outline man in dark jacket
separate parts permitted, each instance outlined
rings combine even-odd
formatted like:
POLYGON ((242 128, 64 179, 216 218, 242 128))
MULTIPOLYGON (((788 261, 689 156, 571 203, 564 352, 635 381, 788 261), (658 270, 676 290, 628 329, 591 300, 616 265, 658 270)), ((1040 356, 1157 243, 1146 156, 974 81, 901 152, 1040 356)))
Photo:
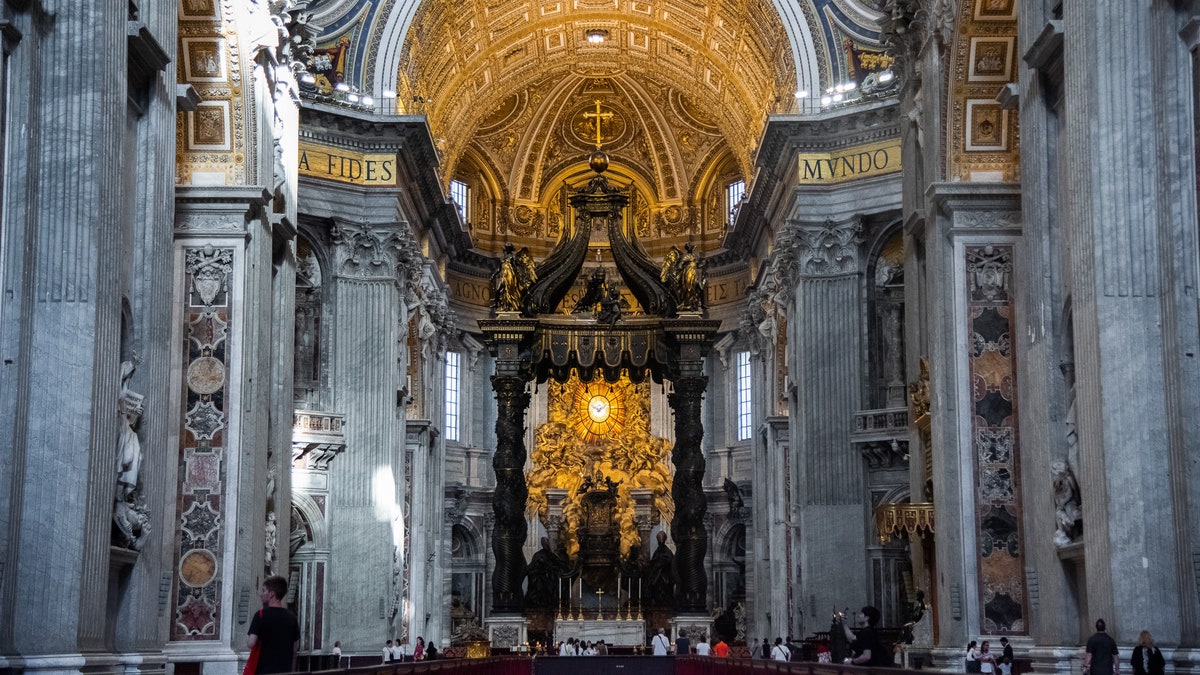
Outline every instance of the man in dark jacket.
POLYGON ((1092 675, 1119 675, 1119 662, 1118 649, 1114 639, 1106 633, 1106 624, 1104 619, 1098 619, 1095 624, 1096 632, 1088 639, 1083 664, 1085 673, 1092 675))

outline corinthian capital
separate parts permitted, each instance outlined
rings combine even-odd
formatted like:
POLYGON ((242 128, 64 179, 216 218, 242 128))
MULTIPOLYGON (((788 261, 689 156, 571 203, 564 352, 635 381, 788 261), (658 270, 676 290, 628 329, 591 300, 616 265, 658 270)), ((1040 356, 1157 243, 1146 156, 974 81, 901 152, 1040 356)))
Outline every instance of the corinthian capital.
POLYGON ((780 255, 777 261, 785 278, 832 276, 858 272, 859 268, 862 222, 857 218, 839 224, 827 219, 823 224, 789 223, 779 238, 780 255))
POLYGON ((336 275, 364 279, 395 280, 403 286, 420 273, 424 260, 418 244, 406 223, 377 224, 368 222, 356 223, 341 221, 334 224, 331 235, 336 248, 335 252, 334 271, 336 275))

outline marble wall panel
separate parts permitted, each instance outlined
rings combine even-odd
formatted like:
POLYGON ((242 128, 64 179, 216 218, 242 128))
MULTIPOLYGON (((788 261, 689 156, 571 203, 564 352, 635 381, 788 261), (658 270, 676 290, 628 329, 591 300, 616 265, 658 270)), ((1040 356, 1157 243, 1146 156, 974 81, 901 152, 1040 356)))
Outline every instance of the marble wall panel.
POLYGON ((1012 288, 1013 245, 976 245, 966 246, 968 359, 972 398, 972 448, 975 473, 975 510, 979 547, 978 555, 981 632, 988 635, 1028 635, 1028 607, 1024 577, 1024 539, 1020 487, 1017 479, 1019 468, 1018 418, 1015 351, 1012 342, 1014 299, 1012 288))
POLYGON ((175 563, 177 571, 170 636, 175 641, 219 640, 221 633, 221 576, 226 508, 226 435, 229 419, 226 402, 229 374, 228 357, 232 295, 228 292, 234 249, 207 247, 184 249, 187 292, 184 299, 185 338, 183 348, 183 404, 181 412, 180 455, 177 506, 180 515, 175 534, 175 563))

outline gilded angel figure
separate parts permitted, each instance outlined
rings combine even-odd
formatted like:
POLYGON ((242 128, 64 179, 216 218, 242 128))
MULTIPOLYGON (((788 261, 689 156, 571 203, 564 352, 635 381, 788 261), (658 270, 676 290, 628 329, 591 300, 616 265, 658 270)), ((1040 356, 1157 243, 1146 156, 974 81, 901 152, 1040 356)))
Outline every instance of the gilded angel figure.
POLYGON ((667 253, 660 271, 660 279, 667 287, 675 298, 677 309, 687 311, 698 311, 703 309, 703 298, 706 281, 703 269, 704 262, 701 256, 695 252, 693 243, 687 242, 682 251, 673 246, 667 253))
POLYGON ((493 303, 497 311, 520 311, 525 297, 529 289, 537 279, 537 275, 532 257, 527 247, 522 247, 519 251, 510 243, 505 245, 499 269, 493 275, 493 303))

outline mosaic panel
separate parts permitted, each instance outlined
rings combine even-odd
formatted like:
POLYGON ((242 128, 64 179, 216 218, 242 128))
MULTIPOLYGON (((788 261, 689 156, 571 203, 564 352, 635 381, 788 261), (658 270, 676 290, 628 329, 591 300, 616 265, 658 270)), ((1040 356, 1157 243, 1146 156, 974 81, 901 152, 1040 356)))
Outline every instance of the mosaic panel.
POLYGON ((183 61, 187 80, 193 82, 225 82, 227 78, 226 58, 223 39, 216 37, 206 37, 202 38, 181 38, 184 54, 183 61))
POLYGON ((966 117, 967 133, 965 150, 970 151, 1007 151, 1009 111, 1002 109, 997 102, 989 100, 967 100, 966 105, 966 117))
POLYGON ((221 631, 222 538, 225 526, 226 436, 228 420, 227 403, 229 318, 231 309, 228 287, 232 271, 233 249, 185 248, 186 284, 183 351, 184 386, 180 436, 177 511, 179 515, 175 537, 176 582, 174 593, 171 639, 178 641, 219 640, 221 631))
POLYGON ((1016 363, 1012 340, 1014 303, 1011 285, 1014 248, 1010 245, 982 245, 966 247, 966 268, 968 295, 969 370, 972 400, 972 447, 975 471, 975 511, 979 545, 981 632, 988 635, 1026 635, 1028 630, 1021 521, 1021 497, 1017 477, 1019 472, 1018 411, 1016 396, 1016 363))
POLYGON ((973 19, 977 21, 1012 21, 1016 20, 1016 0, 977 0, 975 7, 973 19))
POLYGON ((970 50, 968 82, 1006 82, 1010 81, 1015 41, 1015 37, 972 37, 970 50))

